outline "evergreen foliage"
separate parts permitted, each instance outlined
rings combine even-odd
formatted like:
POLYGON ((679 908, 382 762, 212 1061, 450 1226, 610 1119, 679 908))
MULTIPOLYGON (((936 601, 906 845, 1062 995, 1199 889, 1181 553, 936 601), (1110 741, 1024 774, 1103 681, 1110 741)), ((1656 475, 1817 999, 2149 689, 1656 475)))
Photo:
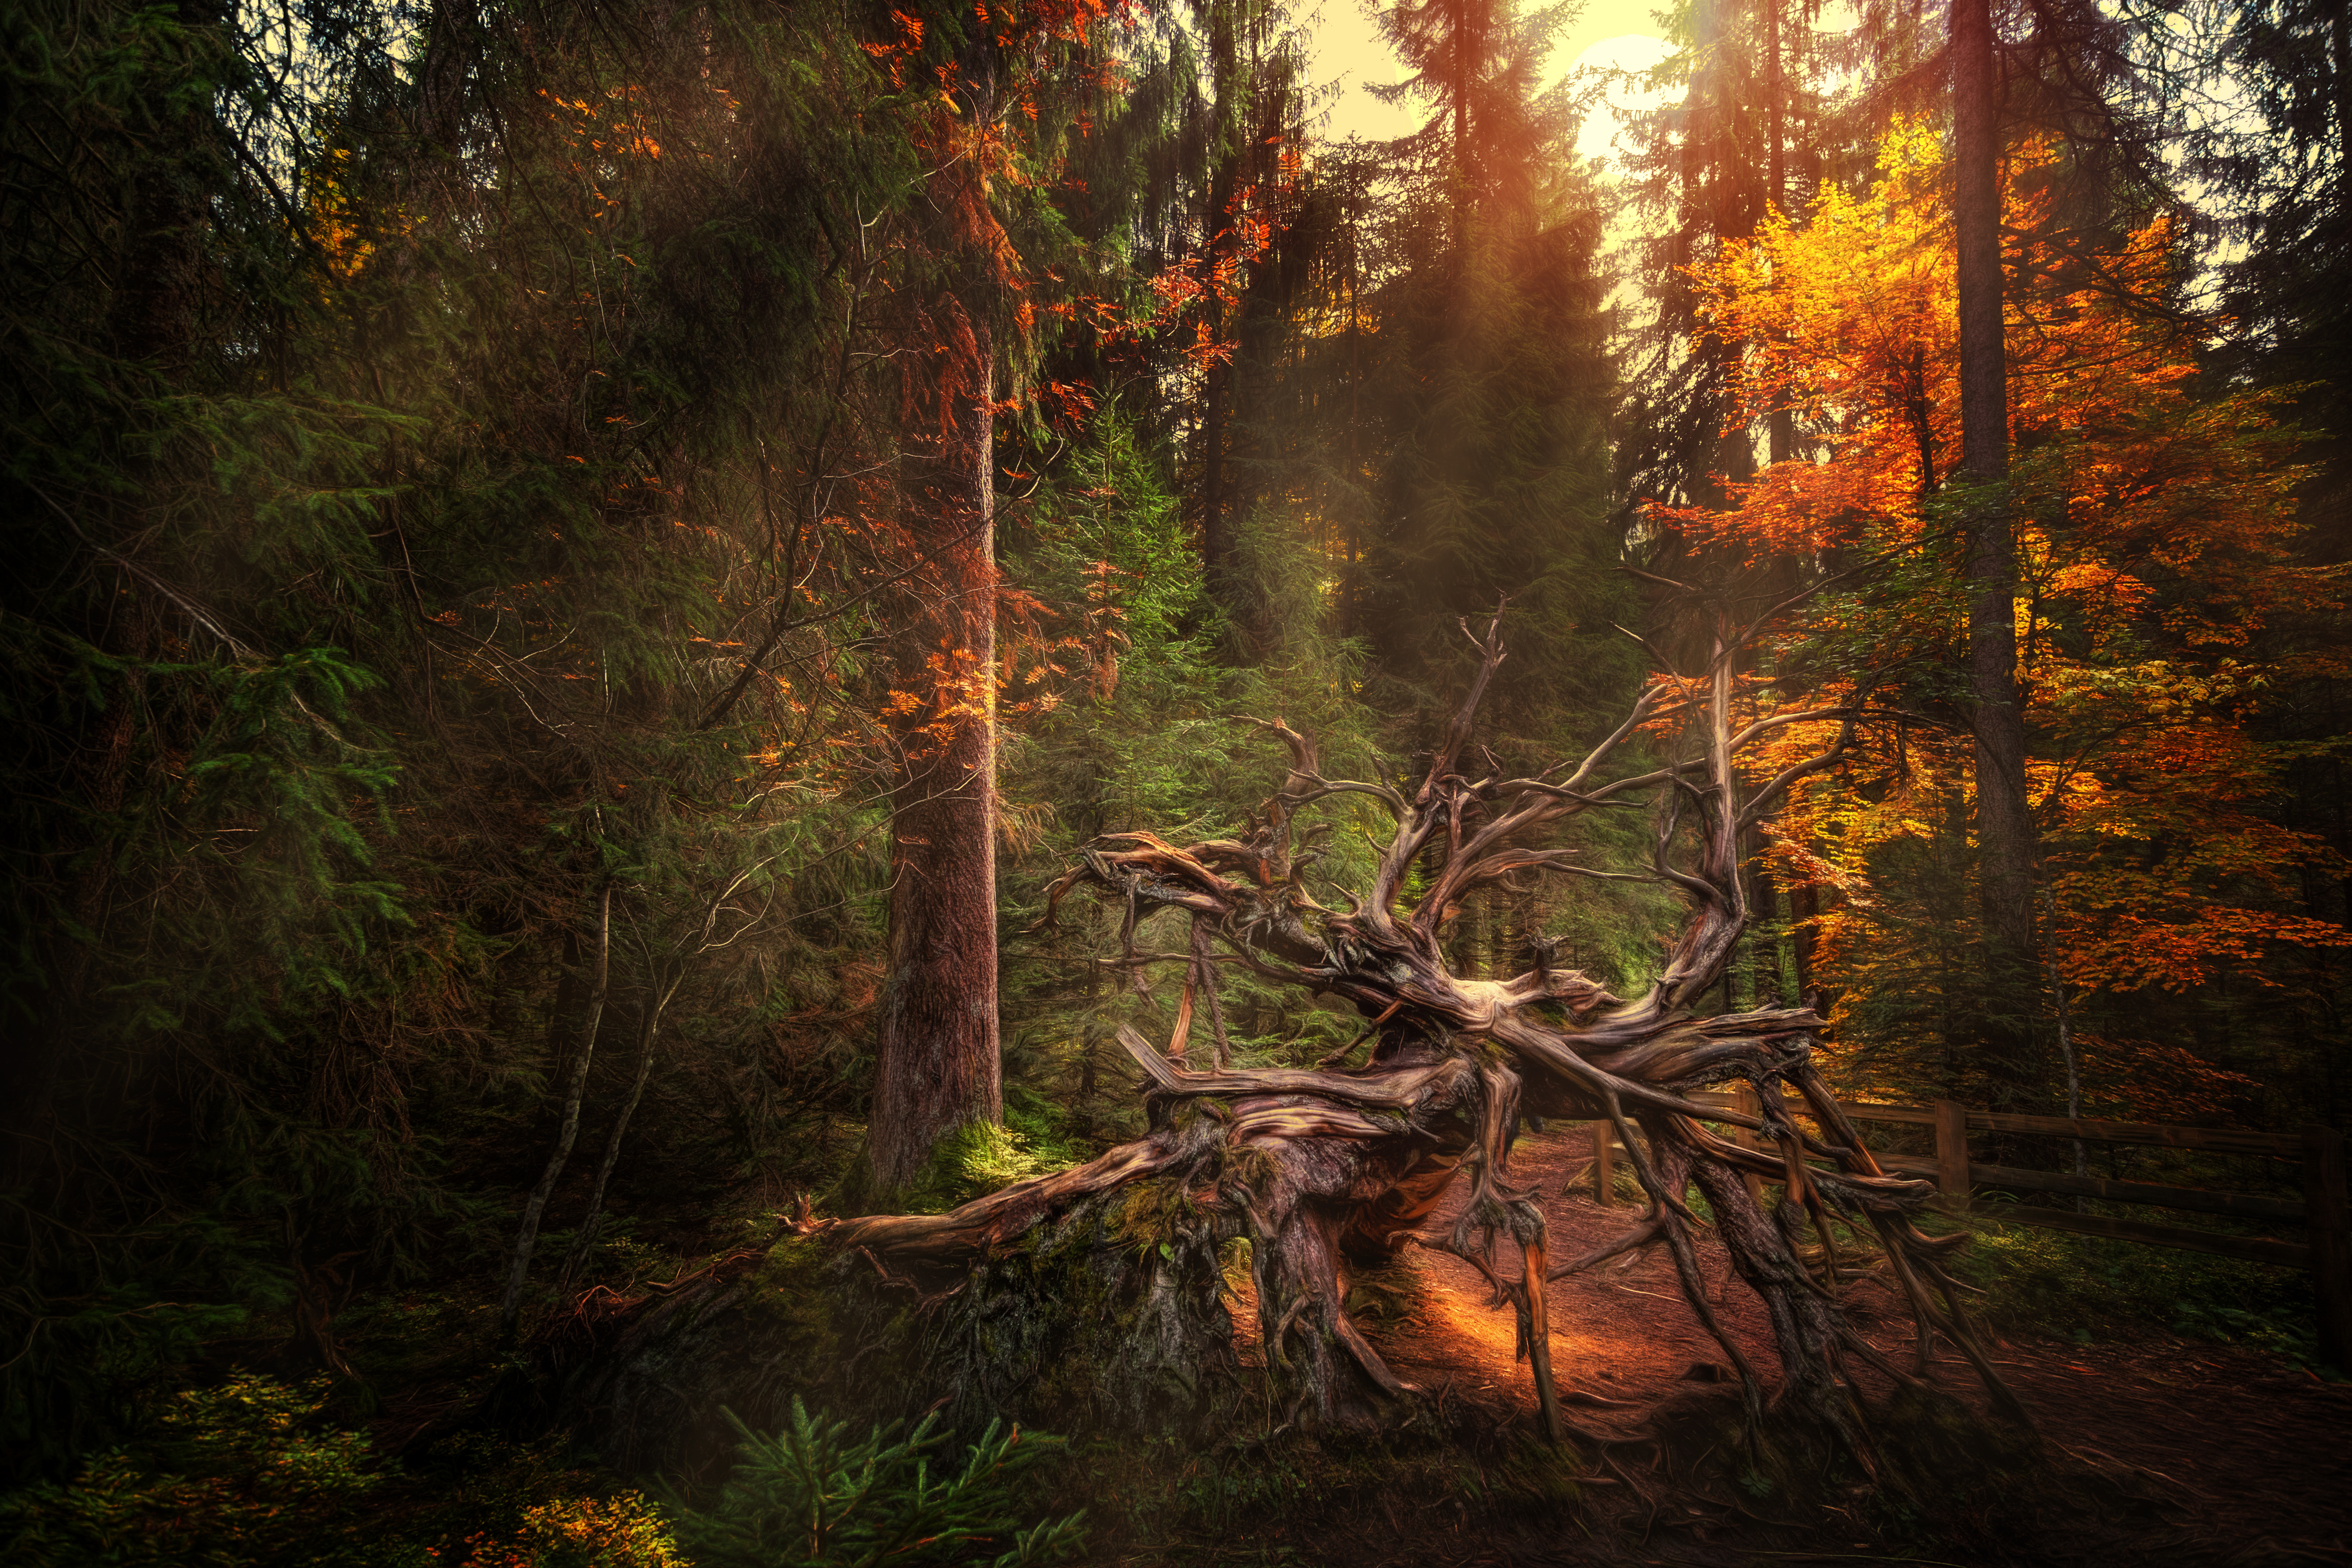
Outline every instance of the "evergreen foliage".
POLYGON ((1022 1527, 1013 1488, 1024 1473, 1059 1447, 1056 1440, 991 1424, 957 1463, 939 1463, 949 1435, 928 1415, 908 1431, 876 1426, 862 1438, 853 1438, 851 1424, 811 1414, 795 1399, 789 1424, 769 1437, 735 1423, 742 1440, 732 1473, 707 1510, 677 1503, 679 1543, 700 1568, 870 1568, 881 1563, 1019 1568, 1069 1560, 1084 1546, 1082 1512, 1022 1527))

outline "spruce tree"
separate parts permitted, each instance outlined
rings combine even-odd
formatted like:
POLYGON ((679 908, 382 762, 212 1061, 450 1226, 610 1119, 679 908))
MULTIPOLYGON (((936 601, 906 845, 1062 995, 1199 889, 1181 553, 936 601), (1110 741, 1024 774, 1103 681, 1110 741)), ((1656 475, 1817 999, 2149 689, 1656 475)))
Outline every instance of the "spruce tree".
POLYGON ((1612 700, 1633 663, 1612 624, 1628 617, 1608 509, 1606 422, 1612 376, 1604 344, 1596 199, 1568 154, 1569 122, 1560 99, 1536 90, 1560 14, 1555 7, 1523 16, 1496 0, 1429 0, 1388 11, 1382 23, 1411 74, 1398 88, 1430 107, 1423 128, 1391 149, 1402 193, 1385 276, 1370 300, 1380 353, 1365 386, 1381 455, 1371 479, 1365 626, 1394 700, 1433 710, 1472 661, 1458 623, 1511 602, 1515 655, 1498 679, 1496 714, 1507 733, 1534 739, 1612 700))

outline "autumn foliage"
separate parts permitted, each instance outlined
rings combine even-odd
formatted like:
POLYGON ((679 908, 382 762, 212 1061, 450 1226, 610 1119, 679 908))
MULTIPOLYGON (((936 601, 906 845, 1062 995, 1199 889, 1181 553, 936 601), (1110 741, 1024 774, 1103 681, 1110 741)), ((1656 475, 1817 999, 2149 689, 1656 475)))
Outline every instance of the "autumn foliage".
MULTIPOLYGON (((2293 910, 2298 868, 2341 874, 2332 850, 2262 811, 2284 757, 2251 724, 2278 684, 2315 673, 2315 656, 2267 632, 2283 611, 2333 605, 2339 579, 2297 559, 2295 432, 2282 426, 2275 396, 2248 390, 2199 395, 2195 355, 2207 327, 2174 309, 2180 248, 2163 217, 2087 254, 2050 213, 2056 150, 2028 144, 2011 159, 2007 187, 2010 412, 2022 576, 2015 606, 2051 969, 2077 1008, 2097 994, 2188 991, 2231 977, 2256 988, 2292 983, 2281 952, 2346 944, 2343 928, 2293 910)), ((1708 335, 1740 349, 1741 418, 1791 409, 1811 450, 1733 488, 1728 510, 1660 510, 1654 517, 1708 558, 1769 576, 1775 563, 1800 562, 1826 585, 1780 623, 1748 697, 1763 712, 1794 691, 1837 692, 1872 708, 1852 768, 1799 784, 1766 858, 1780 885, 1828 897, 1811 925, 1817 982, 1846 998, 1845 1021, 1871 1013, 1874 1047, 1853 1070, 1958 1088, 1973 937, 1964 849, 1974 785, 1958 683, 1964 611, 1952 510, 1959 431, 1948 174, 1936 133, 1916 122, 1893 131, 1866 190, 1826 189, 1803 228, 1780 216, 1692 270, 1708 335)), ((2188 1040, 2105 1038, 2095 1026, 2083 1041, 2095 1094, 2145 1116, 2211 1113, 2221 1089, 2212 1068, 2178 1072, 2188 1040)), ((1797 725, 1758 759, 1761 772, 1821 743, 1797 725)))

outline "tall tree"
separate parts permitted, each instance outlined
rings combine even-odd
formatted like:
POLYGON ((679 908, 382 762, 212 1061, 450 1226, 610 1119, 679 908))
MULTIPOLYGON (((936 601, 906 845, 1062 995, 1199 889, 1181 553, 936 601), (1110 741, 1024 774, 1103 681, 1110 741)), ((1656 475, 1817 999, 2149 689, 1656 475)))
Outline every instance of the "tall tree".
POLYGON ((1963 500, 1970 590, 1967 640, 1976 755, 1979 888, 1983 931, 1996 986, 2017 996, 2017 1005, 1989 1012, 1987 1042, 1998 1101, 2013 1106, 2031 1093, 2032 1012, 2024 998, 2032 989, 2034 831, 2027 805, 2023 712, 2017 686, 2015 519, 2009 497, 2009 435, 2001 221, 2001 85, 1990 0, 1951 0, 1957 307, 1961 468, 1969 487, 1963 500))
MULTIPOLYGON (((2036 437, 2011 459, 2011 481, 2034 546, 2017 595, 2027 607, 2020 697, 2038 746, 2026 761, 2047 871, 2039 914, 2074 1004, 2076 1030, 2099 1037, 2096 1094, 2126 1104, 2171 1071, 2242 1055, 2188 1026, 2187 1008, 2116 1003, 2136 993, 2196 994, 2253 957, 2269 975, 2347 942, 2341 927, 2293 910, 2285 868, 2331 864, 2324 844, 2264 819, 2259 804, 2293 749, 2263 744, 2258 722, 2310 656, 2262 632, 2306 604, 2336 605, 2326 574, 2298 566, 2293 433, 2277 428, 2278 396, 2248 391, 2202 399, 2190 395, 2194 339, 2135 305, 2179 266, 2173 225, 2159 216, 2116 243, 2072 288, 2012 302, 2031 328, 2007 365, 2011 418, 2036 437)), ((1951 648, 1965 637, 1972 593, 1950 581, 1967 546, 1940 526, 1938 488, 1969 489, 1950 469, 1964 432, 1946 149, 1916 121, 1890 137, 1873 189, 1826 192, 1806 229, 1778 224, 1696 276, 1710 328, 1757 345, 1744 367, 1751 405, 1788 403, 1827 429, 1822 460, 1768 469, 1730 513, 1692 510, 1683 521, 1735 562, 1874 560, 1878 573, 1797 616, 1780 646, 1784 683, 1879 709, 1846 767, 1800 784, 1773 858, 1792 879, 1869 891, 1824 918, 1825 959, 1852 999, 1845 1041, 1868 1073, 1967 1097, 2050 1093, 2056 1075, 1979 1050, 1989 1025, 2030 1010, 2043 977, 2006 974, 1969 952, 1968 808, 1987 791, 1964 694, 1947 675, 1951 648)), ((2000 221, 2032 276, 2065 275, 2079 241, 2052 216, 2065 201, 2062 150, 2032 141, 2011 150, 2000 221)), ((1768 744, 1763 771, 1801 754, 1819 734, 1768 744)), ((1782 700, 1772 683, 1748 693, 1760 716, 1782 700)))
POLYGON ((1286 6, 1267 0, 1199 0, 1194 16, 1207 44, 1209 70, 1204 81, 1210 159, 1198 246, 1202 363, 1196 437, 1200 531, 1209 588, 1247 637, 1250 616, 1236 531, 1252 498, 1232 458, 1247 369, 1239 358, 1266 346, 1265 253, 1287 218, 1286 197, 1295 182, 1307 103, 1304 47, 1286 6))
MULTIPOLYGON (((1613 458, 1618 496, 1629 517, 1651 500, 1672 506, 1724 500, 1721 479, 1742 481, 1755 470, 1754 441, 1732 389, 1739 357, 1738 347, 1699 331, 1686 270, 1727 240, 1752 236, 1769 210, 1802 209, 1820 162, 1819 49, 1808 25, 1811 8, 1780 0, 1689 0, 1668 16, 1680 47, 1661 69, 1683 86, 1678 101, 1632 119, 1624 132, 1632 199, 1649 220, 1633 247, 1643 306, 1635 320, 1626 390, 1615 420, 1613 458)), ((1777 461, 1793 454, 1798 432, 1780 413, 1767 413, 1768 450, 1777 461)))
POLYGON ((1510 596, 1521 612, 1518 654, 1498 680, 1493 708, 1503 732, 1520 740, 1550 735, 1570 715, 1608 706, 1633 668, 1611 623, 1626 618, 1607 515, 1606 401, 1611 389, 1596 255, 1601 224, 1591 188, 1568 159, 1565 104, 1538 89, 1561 13, 1554 6, 1522 15, 1507 0, 1413 0, 1384 13, 1381 23, 1408 72, 1395 90, 1422 101, 1429 118, 1391 151, 1403 198, 1390 221, 1382 276, 1370 303, 1381 329, 1364 385, 1380 448, 1369 478, 1373 521, 1366 547, 1368 628, 1382 673, 1425 714, 1434 688, 1459 675, 1469 657, 1458 624, 1510 596))
POLYGON ((919 15, 892 11, 895 36, 868 47, 900 87, 928 81, 940 89, 909 95, 921 192, 895 282, 902 463, 896 508, 916 597, 899 628, 887 719, 895 751, 890 789, 890 940, 878 1013, 877 1077, 867 1144, 867 1178, 877 1197, 914 1182, 941 1138, 957 1128, 1003 1118, 996 919, 996 522, 997 411, 1029 401, 1040 303, 1074 314, 1053 287, 1060 266, 1087 265, 1055 199, 1070 142, 1111 111, 1104 51, 1114 31, 1101 0, 1064 0, 999 18, 943 5, 919 15))
POLYGON ((927 568, 900 652, 899 681, 919 694, 894 728, 900 760, 892 784, 888 966, 879 1006, 876 1088, 869 1133, 870 1175, 878 1193, 896 1192, 917 1178, 940 1137, 965 1124, 1001 1121, 1003 1108, 997 998, 994 480, 994 324, 1006 285, 982 160, 1000 133, 994 40, 976 30, 954 54, 955 112, 936 116, 925 181, 943 283, 915 318, 918 340, 902 501, 907 536, 927 568))

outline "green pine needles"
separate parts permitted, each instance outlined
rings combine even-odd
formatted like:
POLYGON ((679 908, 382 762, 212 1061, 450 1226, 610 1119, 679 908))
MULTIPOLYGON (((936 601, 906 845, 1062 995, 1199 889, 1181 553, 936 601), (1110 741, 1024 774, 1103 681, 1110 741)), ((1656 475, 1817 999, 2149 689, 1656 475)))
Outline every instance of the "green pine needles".
POLYGON ((873 1426, 863 1438, 852 1439, 850 1424, 810 1414, 796 1398, 787 1426, 765 1437, 726 1412, 742 1439, 734 1470, 713 1507, 705 1512, 674 1502, 679 1547, 699 1568, 866 1568, 887 1561, 898 1568, 950 1564, 1013 1568, 1069 1561, 1083 1548, 1083 1510, 1022 1528, 1013 1484, 1062 1442, 992 1422, 958 1465, 938 1463, 950 1435, 928 1414, 902 1436, 902 1423, 873 1426))

